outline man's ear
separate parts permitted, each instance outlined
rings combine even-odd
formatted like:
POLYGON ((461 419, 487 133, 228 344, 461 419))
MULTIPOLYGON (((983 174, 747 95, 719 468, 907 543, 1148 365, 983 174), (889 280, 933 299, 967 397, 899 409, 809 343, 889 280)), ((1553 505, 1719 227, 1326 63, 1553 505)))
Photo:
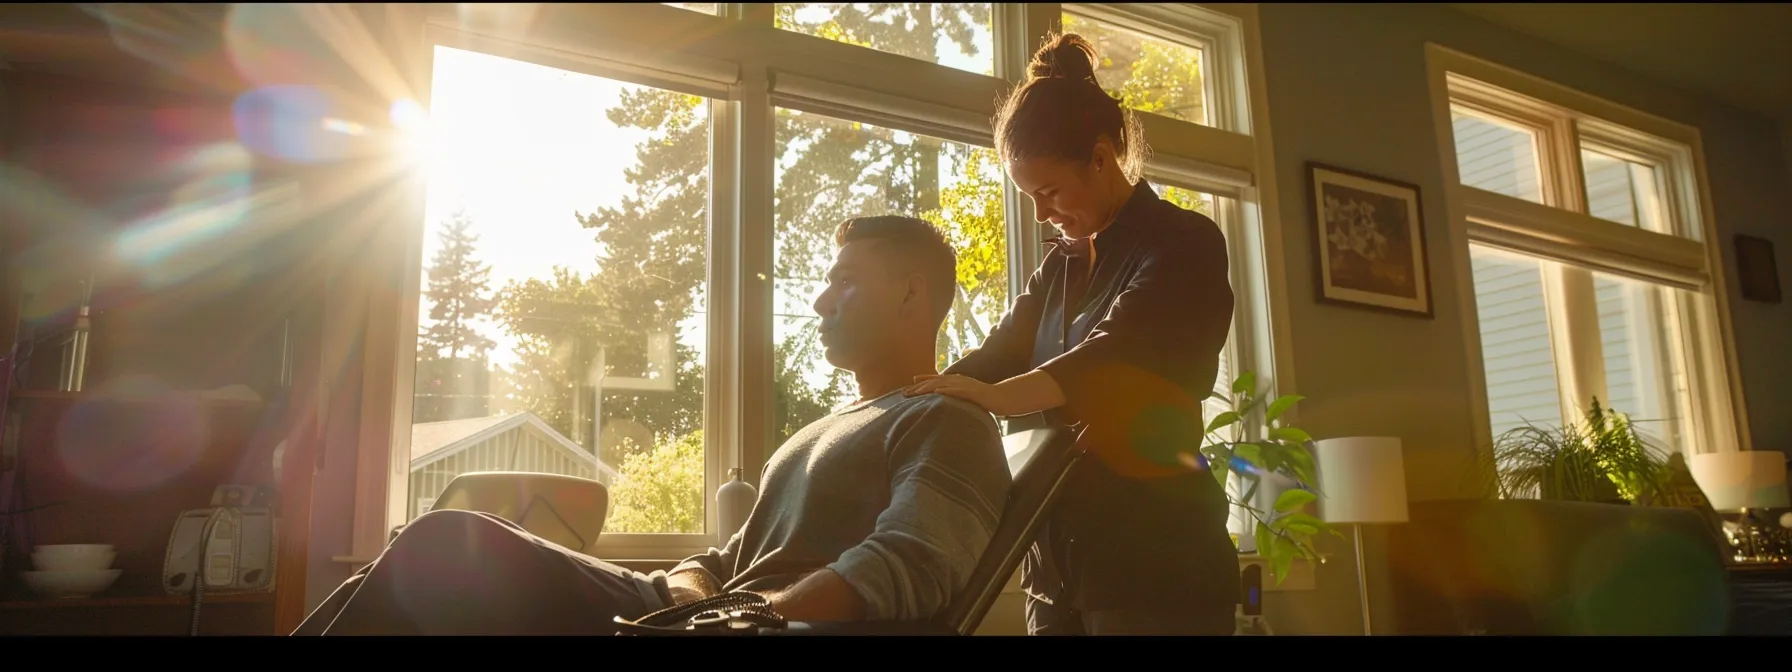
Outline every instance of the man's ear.
POLYGON ((925 314, 928 309, 927 287, 925 281, 919 273, 910 273, 904 283, 903 297, 899 309, 901 315, 906 316, 918 313, 925 314))

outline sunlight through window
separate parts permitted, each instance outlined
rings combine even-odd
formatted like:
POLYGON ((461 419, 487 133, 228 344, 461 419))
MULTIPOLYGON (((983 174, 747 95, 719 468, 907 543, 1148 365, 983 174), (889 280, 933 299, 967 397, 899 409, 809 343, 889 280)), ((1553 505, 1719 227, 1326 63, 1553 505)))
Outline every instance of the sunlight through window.
POLYGON ((703 436, 704 290, 707 276, 709 120, 702 98, 446 47, 437 47, 429 122, 433 135, 422 257, 410 458, 410 516, 423 514, 452 477, 472 471, 531 471, 597 479, 610 487, 611 506, 605 531, 621 533, 701 533, 705 515, 705 444, 703 436))

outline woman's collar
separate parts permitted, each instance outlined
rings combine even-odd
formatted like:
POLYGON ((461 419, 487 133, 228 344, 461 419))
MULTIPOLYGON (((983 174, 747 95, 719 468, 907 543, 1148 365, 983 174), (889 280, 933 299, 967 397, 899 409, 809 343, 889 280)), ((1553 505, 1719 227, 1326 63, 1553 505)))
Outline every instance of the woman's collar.
POLYGON ((1073 239, 1060 235, 1044 240, 1044 244, 1060 249, 1068 257, 1086 257, 1090 248, 1091 237, 1105 243, 1119 242, 1129 237, 1136 228, 1133 223, 1149 210, 1149 203, 1161 200, 1147 180, 1141 179, 1134 186, 1132 193, 1116 215, 1114 221, 1106 228, 1088 238, 1073 239))

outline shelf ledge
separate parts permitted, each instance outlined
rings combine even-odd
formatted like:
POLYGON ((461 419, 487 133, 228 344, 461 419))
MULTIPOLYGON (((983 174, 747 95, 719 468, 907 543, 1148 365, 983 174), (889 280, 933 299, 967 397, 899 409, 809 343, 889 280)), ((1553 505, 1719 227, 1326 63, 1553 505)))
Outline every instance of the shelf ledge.
MULTIPOLYGON (((152 595, 146 596, 97 597, 79 598, 40 598, 0 601, 0 611, 51 609, 133 607, 185 606, 190 604, 190 597, 182 595, 152 595)), ((274 593, 229 593, 203 596, 204 604, 250 604, 273 603, 274 593)))

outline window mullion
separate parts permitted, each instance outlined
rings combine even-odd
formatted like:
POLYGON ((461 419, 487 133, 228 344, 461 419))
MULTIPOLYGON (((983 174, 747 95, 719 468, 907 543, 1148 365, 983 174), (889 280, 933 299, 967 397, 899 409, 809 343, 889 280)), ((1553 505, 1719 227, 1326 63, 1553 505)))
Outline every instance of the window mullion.
POLYGON ((729 19, 739 20, 749 24, 770 25, 774 22, 775 10, 775 5, 771 3, 719 3, 717 15, 729 19))
MULTIPOLYGON (((705 479, 704 502, 712 501, 715 490, 727 480, 727 468, 740 467, 749 475, 756 464, 747 454, 740 430, 741 397, 739 385, 743 344, 752 342, 739 337, 741 328, 740 291, 743 281, 737 265, 741 246, 740 167, 742 105, 736 100, 712 100, 711 105, 709 232, 709 275, 706 293, 707 325, 704 427, 705 479)), ((719 529, 716 506, 704 506, 705 531, 719 529)))
POLYGON ((771 101, 769 69, 763 61, 742 63, 736 136, 738 168, 736 173, 738 238, 736 306, 737 382, 737 438, 745 480, 756 480, 767 457, 777 447, 772 444, 774 346, 774 197, 776 185, 775 111, 771 101))
MULTIPOLYGON (((999 3, 992 6, 992 38, 995 44, 995 76, 1014 87, 1025 80, 1033 52, 1042 44, 1046 34, 1061 28, 1060 5, 1055 3, 999 3)), ((1048 225, 1039 222, 1031 199, 1024 197, 1009 180, 1004 179, 1003 193, 1008 241, 1008 268, 1010 296, 1017 296, 1024 291, 1027 280, 1043 258, 1042 241, 1051 235, 1048 225)))
POLYGON ((1555 356, 1562 408, 1565 422, 1577 422, 1589 407, 1591 400, 1598 398, 1602 406, 1609 405, 1595 287, 1592 271, 1560 263, 1545 263, 1542 271, 1553 350, 1555 356))

